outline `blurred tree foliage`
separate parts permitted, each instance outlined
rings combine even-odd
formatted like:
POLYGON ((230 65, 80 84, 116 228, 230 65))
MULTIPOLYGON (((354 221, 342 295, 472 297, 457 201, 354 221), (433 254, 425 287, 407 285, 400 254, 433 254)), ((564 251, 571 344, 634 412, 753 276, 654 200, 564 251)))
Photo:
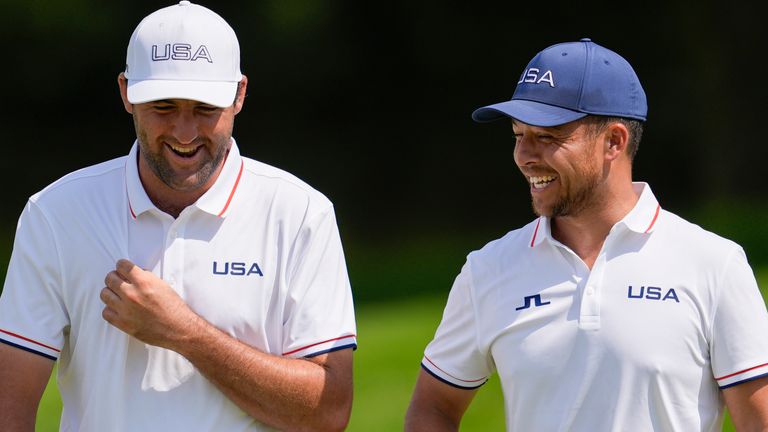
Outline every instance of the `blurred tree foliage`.
MULTIPOLYGON (((476 107, 510 98, 522 68, 535 53, 553 43, 588 37, 622 54, 633 64, 648 94, 650 109, 646 133, 636 161, 636 179, 649 181, 664 207, 685 214, 715 201, 765 203, 764 165, 768 151, 760 130, 768 96, 758 51, 768 36, 757 2, 697 2, 682 0, 647 2, 507 2, 409 1, 373 2, 305 0, 221 1, 205 3, 230 22, 240 37, 243 72, 250 77, 246 109, 239 115, 234 132, 244 154, 289 170, 327 194, 336 205, 343 236, 364 244, 407 242, 412 236, 446 236, 450 233, 500 234, 532 219, 527 189, 512 162, 512 138, 508 124, 475 125, 468 116, 476 107)), ((120 104, 115 77, 124 68, 126 43, 135 26, 147 13, 174 2, 147 1, 107 2, 92 0, 0 0, 0 35, 5 45, 2 73, 4 156, 0 158, 2 181, 7 186, 0 222, 10 234, 27 197, 70 170, 125 154, 134 140, 133 123, 120 104)), ((749 219, 764 239, 767 225, 765 212, 747 215, 732 213, 732 219, 749 219)))

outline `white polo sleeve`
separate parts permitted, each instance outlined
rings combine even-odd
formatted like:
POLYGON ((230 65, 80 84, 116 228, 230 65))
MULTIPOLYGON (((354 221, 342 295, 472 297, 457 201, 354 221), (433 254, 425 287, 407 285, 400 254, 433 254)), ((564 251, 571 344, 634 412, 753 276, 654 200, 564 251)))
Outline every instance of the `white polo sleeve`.
POLYGON ((482 352, 478 345, 477 318, 472 289, 471 265, 467 262, 455 280, 449 295, 442 319, 434 338, 426 347, 422 361, 422 368, 437 379, 455 387, 465 389, 474 389, 484 384, 493 371, 492 365, 489 361, 487 353, 482 352))
POLYGON ((352 296, 344 255, 333 207, 329 207, 310 220, 303 226, 294 245, 289 264, 289 286, 285 305, 283 331, 283 355, 296 358, 317 356, 328 352, 349 348, 356 348, 356 329, 352 296))
POLYGON ((14 245, 0 301, 0 342, 55 360, 59 357, 61 348, 64 344, 64 330, 70 324, 61 292, 60 263, 52 230, 40 208, 31 199, 27 204, 18 222, 14 245))
POLYGON ((713 319, 712 340, 710 347, 713 373, 720 388, 723 389, 764 376, 768 376, 768 313, 754 276, 742 249, 739 248, 732 253, 725 265, 718 289, 717 303, 713 319))

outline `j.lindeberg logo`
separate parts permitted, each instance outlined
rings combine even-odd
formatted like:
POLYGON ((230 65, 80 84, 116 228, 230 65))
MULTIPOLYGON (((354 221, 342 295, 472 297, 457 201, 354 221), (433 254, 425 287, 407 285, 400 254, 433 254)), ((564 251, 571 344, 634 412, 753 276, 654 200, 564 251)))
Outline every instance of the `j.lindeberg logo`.
POLYGON ((521 310, 526 309, 531 307, 533 301, 533 307, 537 307, 551 304, 550 301, 543 302, 540 294, 533 295, 524 297, 524 305, 516 308, 515 310, 521 310))
POLYGON ((211 63, 213 63, 210 53, 205 45, 201 45, 193 52, 191 44, 174 43, 172 44, 165 44, 162 49, 162 53, 159 52, 158 45, 152 45, 151 55, 152 61, 181 60, 192 61, 196 61, 199 59, 204 59, 211 63))
POLYGON ((524 70, 517 84, 528 83, 539 84, 543 82, 549 84, 549 86, 554 88, 555 86, 553 74, 551 70, 546 70, 543 74, 539 68, 529 68, 524 70))

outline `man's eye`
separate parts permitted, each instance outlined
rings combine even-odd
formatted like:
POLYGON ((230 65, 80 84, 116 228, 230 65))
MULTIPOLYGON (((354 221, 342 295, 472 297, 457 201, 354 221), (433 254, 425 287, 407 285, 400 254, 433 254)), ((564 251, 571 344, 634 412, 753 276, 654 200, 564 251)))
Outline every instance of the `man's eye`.
POLYGON ((153 108, 154 109, 158 111, 169 111, 173 109, 173 106, 171 105, 154 105, 153 108))
POLYGON ((541 142, 548 143, 555 142, 556 140, 556 138, 554 136, 550 135, 539 135, 538 138, 541 142))

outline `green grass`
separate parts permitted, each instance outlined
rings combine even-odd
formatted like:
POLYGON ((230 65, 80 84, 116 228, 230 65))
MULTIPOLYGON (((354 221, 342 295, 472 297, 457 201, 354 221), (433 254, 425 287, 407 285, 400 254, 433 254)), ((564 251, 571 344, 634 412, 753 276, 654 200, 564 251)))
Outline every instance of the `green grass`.
MULTIPOLYGON (((402 430, 404 416, 419 370, 423 349, 432 337, 442 314, 445 296, 434 295, 389 302, 363 303, 357 307, 358 335, 359 348, 355 355, 355 397, 349 431, 391 431, 402 430)), ((482 387, 465 416, 461 426, 463 431, 499 431, 504 429, 503 401, 498 377, 494 375, 488 383, 482 387)), ((44 395, 38 415, 38 432, 56 431, 61 410, 61 405, 53 378, 44 395)), ((768 268, 764 268, 757 274, 766 299, 768 299, 768 268)), ((722 431, 734 431, 733 427, 728 418, 722 431)))
MULTIPOLYGON (((359 348, 355 356, 355 401, 348 431, 394 431, 403 429, 403 420, 420 367, 424 347, 432 338, 441 316, 445 300, 441 297, 428 297, 394 302, 360 306, 357 311, 359 348)), ((481 390, 465 416, 463 423, 465 430, 477 431, 502 430, 504 422, 502 393, 498 379, 495 375, 481 390)))
POLYGON ((36 431, 43 432, 53 432, 58 431, 59 421, 62 409, 62 403, 56 385, 55 377, 56 375, 56 367, 54 367, 52 374, 38 408, 36 431))

